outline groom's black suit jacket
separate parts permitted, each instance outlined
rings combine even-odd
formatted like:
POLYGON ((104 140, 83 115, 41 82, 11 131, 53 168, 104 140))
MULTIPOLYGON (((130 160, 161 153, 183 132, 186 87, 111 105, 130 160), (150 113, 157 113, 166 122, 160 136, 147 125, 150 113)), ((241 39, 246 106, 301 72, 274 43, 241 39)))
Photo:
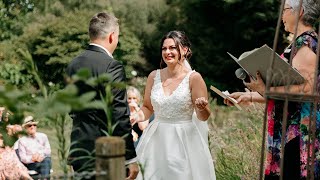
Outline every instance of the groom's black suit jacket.
MULTIPOLYGON (((71 116, 73 120, 73 126, 71 136, 71 142, 75 142, 77 143, 71 146, 70 150, 77 148, 83 148, 91 152, 94 150, 96 139, 101 136, 105 136, 105 133, 101 130, 107 131, 107 118, 103 110, 93 109, 83 111, 73 112, 72 111, 71 116)), ((90 44, 87 49, 80 55, 74 59, 72 61, 67 68, 66 71, 70 77, 76 73, 79 69, 86 68, 90 70, 92 76, 96 77, 107 72, 111 77, 111 82, 125 82, 126 78, 124 69, 122 64, 111 57, 101 48, 90 44)), ((118 123, 113 133, 113 136, 122 136, 126 135, 125 142, 126 140, 126 160, 132 159, 136 156, 131 133, 131 126, 129 118, 129 114, 130 112, 128 107, 126 90, 122 89, 112 88, 113 101, 112 106, 113 110, 112 117, 112 124, 118 123)), ((79 89, 79 95, 89 91, 96 91, 97 94, 96 99, 100 99, 100 93, 105 94, 105 87, 101 85, 93 87, 87 85, 82 82, 75 83, 79 89)), ((68 156, 70 158, 86 155, 79 151, 76 151, 68 156)), ((84 163, 79 161, 75 163, 84 163)))

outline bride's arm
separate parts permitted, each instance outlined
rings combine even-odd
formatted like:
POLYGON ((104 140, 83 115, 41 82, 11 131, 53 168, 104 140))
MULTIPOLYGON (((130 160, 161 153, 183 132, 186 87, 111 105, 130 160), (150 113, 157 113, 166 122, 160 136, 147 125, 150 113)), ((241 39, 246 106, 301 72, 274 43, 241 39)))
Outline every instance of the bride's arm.
POLYGON ((209 117, 211 113, 211 111, 209 107, 208 100, 207 88, 205 83, 202 77, 198 72, 195 72, 190 75, 190 86, 192 101, 195 108, 196 113, 199 120, 206 121, 209 117))
POLYGON ((148 120, 153 113, 153 106, 152 106, 150 97, 151 95, 151 90, 154 82, 154 78, 156 73, 156 71, 152 71, 149 75, 147 81, 145 89, 144 99, 143 104, 139 111, 137 113, 133 114, 131 118, 130 119, 136 122, 140 122, 148 120))

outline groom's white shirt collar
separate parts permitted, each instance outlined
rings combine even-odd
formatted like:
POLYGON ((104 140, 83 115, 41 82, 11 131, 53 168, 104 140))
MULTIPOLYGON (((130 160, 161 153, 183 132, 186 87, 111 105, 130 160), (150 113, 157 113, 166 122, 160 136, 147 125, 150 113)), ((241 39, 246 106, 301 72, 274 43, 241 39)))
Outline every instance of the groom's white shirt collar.
POLYGON ((102 46, 98 44, 92 43, 89 44, 95 46, 102 48, 105 52, 106 50, 106 52, 109 56, 113 58, 112 54, 105 48, 102 46))

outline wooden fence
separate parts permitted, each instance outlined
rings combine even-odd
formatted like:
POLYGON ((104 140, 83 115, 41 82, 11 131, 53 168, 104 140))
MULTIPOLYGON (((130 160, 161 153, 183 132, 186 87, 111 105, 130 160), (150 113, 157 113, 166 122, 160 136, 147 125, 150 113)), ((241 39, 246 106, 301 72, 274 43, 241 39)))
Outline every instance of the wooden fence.
POLYGON ((96 140, 96 180, 124 180, 126 175, 125 174, 125 142, 122 138, 118 137, 101 137, 96 140), (107 173, 102 173, 102 172, 106 172, 107 173))

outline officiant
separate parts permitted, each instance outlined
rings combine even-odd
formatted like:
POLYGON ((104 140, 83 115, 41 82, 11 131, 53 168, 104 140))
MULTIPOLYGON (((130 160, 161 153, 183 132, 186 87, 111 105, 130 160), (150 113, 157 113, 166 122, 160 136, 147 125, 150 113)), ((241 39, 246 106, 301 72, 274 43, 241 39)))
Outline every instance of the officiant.
MULTIPOLYGON (((264 169, 265 179, 279 179, 281 171, 280 162, 283 157, 283 179, 305 179, 308 177, 314 177, 310 179, 320 179, 320 156, 318 156, 320 147, 320 115, 316 115, 316 131, 314 144, 308 142, 310 130, 309 123, 314 118, 313 109, 313 102, 305 102, 289 101, 287 105, 284 100, 277 100, 270 97, 266 98, 265 93, 266 86, 258 71, 255 79, 244 83, 252 92, 236 92, 231 94, 230 97, 235 98, 239 104, 245 104, 249 102, 267 103, 267 116, 268 126, 267 135, 266 160, 264 169), (283 118, 287 119, 286 133, 282 135, 282 128, 283 118), (285 136, 284 147, 281 147, 281 142, 282 136, 285 136), (313 150, 315 156, 307 152, 313 150), (307 164, 309 163, 314 161, 314 166, 307 164), (308 171, 309 166, 315 168, 308 171), (284 150, 284 156, 280 155, 284 150), (313 161, 309 160, 314 157, 313 161)), ((296 37, 288 48, 286 48, 281 56, 291 61, 294 68, 298 70, 305 80, 303 84, 294 85, 270 87, 270 93, 293 93, 301 96, 313 94, 313 89, 317 90, 316 94, 319 94, 319 88, 320 83, 319 72, 319 67, 317 63, 317 57, 318 35, 314 28, 316 23, 320 16, 320 2, 317 0, 303 0, 300 8, 300 0, 286 0, 282 10, 282 20, 285 31, 296 34, 296 37)), ((320 106, 317 102, 316 112, 320 112, 320 106)), ((227 99, 224 104, 233 105, 227 99)))

